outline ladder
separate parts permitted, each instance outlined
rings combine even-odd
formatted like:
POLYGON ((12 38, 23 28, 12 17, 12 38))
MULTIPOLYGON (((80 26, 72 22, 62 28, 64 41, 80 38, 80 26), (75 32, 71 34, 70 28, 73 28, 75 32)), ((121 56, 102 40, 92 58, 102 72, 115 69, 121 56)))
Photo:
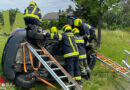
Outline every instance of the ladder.
POLYGON ((71 90, 69 88, 73 87, 74 86, 75 86, 77 90, 83 90, 83 88, 73 79, 72 78, 70 74, 58 63, 55 59, 45 48, 40 46, 40 49, 33 49, 33 47, 28 43, 26 44, 29 49, 36 57, 42 64, 52 76, 60 85, 64 90, 71 90), (66 85, 63 81, 62 79, 64 78, 68 78, 72 83, 71 85, 66 85), (62 72, 63 72, 64 76, 59 76, 54 72, 56 71, 59 70, 62 72), (56 68, 49 67, 51 66, 49 65, 50 63, 54 64, 58 67, 56 68), (42 58, 44 57, 46 57, 50 58, 51 61, 46 61, 42 58), (39 53, 37 53, 42 51, 44 54, 43 55, 39 55, 39 53))
POLYGON ((126 53, 126 60, 122 60, 122 61, 126 67, 130 70, 130 64, 129 66, 127 62, 128 60, 128 55, 130 55, 130 52, 129 52, 126 50, 123 51, 126 53))
POLYGON ((114 62, 106 57, 99 53, 97 53, 97 60, 101 61, 100 62, 108 67, 114 71, 118 73, 124 77, 128 80, 130 80, 130 76, 127 74, 130 74, 130 72, 128 68, 125 68, 118 64, 114 62))

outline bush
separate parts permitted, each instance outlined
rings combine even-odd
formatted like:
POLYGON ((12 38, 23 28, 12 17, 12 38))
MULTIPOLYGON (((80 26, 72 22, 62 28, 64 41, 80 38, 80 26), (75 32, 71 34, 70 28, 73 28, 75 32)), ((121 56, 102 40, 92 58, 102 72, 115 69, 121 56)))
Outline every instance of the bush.
POLYGON ((103 29, 107 29, 108 27, 107 23, 103 23, 102 26, 103 29))
POLYGON ((53 20, 49 22, 48 28, 50 28, 54 26, 58 28, 58 21, 57 20, 53 20))
POLYGON ((130 31, 130 27, 126 27, 122 29, 125 29, 123 30, 130 31))
POLYGON ((42 26, 43 30, 44 30, 48 29, 48 20, 44 20, 46 21, 42 21, 42 26))
POLYGON ((0 22, 0 31, 3 27, 1 23, 0 22))
POLYGON ((111 30, 119 29, 120 27, 114 23, 115 24, 110 25, 108 28, 111 30))
POLYGON ((42 22, 43 31, 44 30, 49 29, 54 26, 58 28, 58 21, 56 20, 52 20, 50 21, 46 20, 42 22))

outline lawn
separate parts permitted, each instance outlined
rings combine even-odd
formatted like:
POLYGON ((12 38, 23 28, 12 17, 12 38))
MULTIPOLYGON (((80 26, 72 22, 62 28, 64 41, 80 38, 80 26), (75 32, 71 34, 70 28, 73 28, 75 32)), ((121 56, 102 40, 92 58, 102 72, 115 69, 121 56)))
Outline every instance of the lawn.
MULTIPOLYGON (((96 65, 92 73, 91 74, 92 77, 91 80, 87 81, 83 79, 83 84, 84 90, 129 90, 130 88, 130 80, 129 82, 123 77, 102 67, 99 61, 97 61, 96 65)), ((122 51, 125 49, 129 51, 130 51, 130 31, 128 32, 118 30, 114 31, 104 30, 102 32, 102 39, 101 46, 98 50, 99 53, 101 53, 110 59, 122 65, 123 65, 121 61, 123 60, 121 59, 125 59, 125 55, 127 55, 122 51)), ((54 89, 42 83, 37 83, 34 87, 29 90, 54 90, 54 89)), ((3 48, 7 39, 7 37, 6 36, 0 36, 0 61, 2 57, 3 48)), ((13 86, 7 83, 11 81, 6 80, 6 89, 9 90, 22 90, 22 88, 17 86, 13 86)), ((2 73, 1 68, 0 70, 0 77, 4 77, 5 78, 2 73)), ((0 34, 3 33, 0 29, 0 34)), ((129 58, 129 65, 130 63, 130 56, 129 58)))

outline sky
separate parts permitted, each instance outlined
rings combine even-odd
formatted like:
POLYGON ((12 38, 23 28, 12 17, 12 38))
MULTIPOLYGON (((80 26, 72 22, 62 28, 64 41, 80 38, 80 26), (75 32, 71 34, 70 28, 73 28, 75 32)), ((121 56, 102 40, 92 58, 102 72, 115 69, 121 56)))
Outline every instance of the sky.
POLYGON ((73 8, 75 8, 75 4, 70 0, 0 0, 0 12, 2 10, 6 10, 11 8, 16 9, 14 8, 19 8, 21 12, 24 12, 24 9, 28 6, 30 1, 35 1, 40 9, 41 9, 43 15, 44 15, 50 12, 58 12, 60 8, 62 10, 63 10, 67 9, 69 5, 72 5, 73 8))

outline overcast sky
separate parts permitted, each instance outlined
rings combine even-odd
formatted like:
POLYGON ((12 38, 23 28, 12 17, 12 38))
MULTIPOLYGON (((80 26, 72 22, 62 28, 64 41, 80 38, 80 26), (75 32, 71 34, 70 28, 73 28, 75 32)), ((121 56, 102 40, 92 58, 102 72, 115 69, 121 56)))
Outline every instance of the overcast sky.
POLYGON ((73 8, 75 8, 75 4, 72 2, 70 1, 72 0, 0 0, 0 12, 2 10, 6 10, 11 8, 15 8, 13 9, 18 8, 19 8, 21 12, 24 12, 24 10, 28 5, 30 1, 35 1, 36 2, 38 6, 41 10, 43 14, 44 15, 50 12, 57 12, 60 10, 58 9, 66 10, 64 9, 68 8, 69 5, 72 5, 73 8))

